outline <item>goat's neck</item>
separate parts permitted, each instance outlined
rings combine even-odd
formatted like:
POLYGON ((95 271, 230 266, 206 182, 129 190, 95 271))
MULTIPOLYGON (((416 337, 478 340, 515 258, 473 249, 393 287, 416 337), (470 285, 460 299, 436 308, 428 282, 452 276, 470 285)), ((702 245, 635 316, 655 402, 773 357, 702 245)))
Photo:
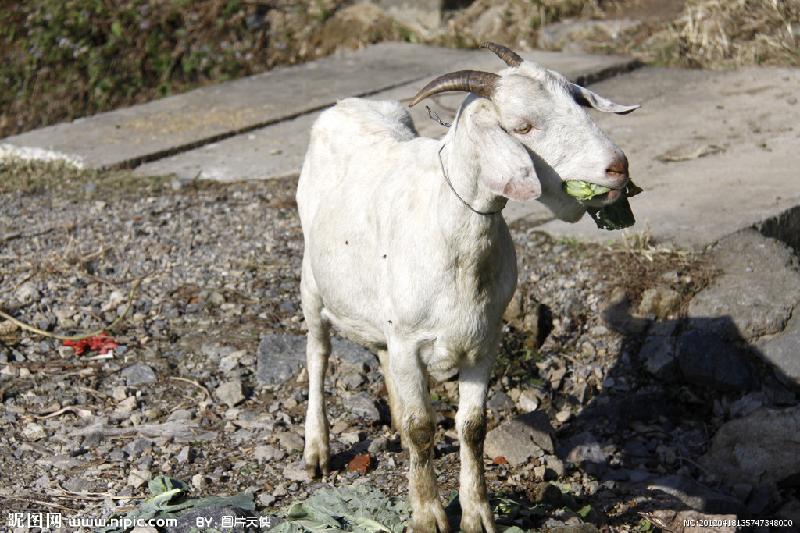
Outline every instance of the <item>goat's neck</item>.
POLYGON ((446 191, 452 198, 455 211, 461 210, 475 217, 492 218, 478 213, 498 212, 505 206, 507 199, 492 192, 483 183, 480 178, 481 169, 478 154, 469 149, 465 150, 464 146, 472 147, 465 143, 457 131, 450 133, 443 139, 444 147, 439 153, 443 169, 446 191), (446 184, 448 178, 453 190, 446 184))
POLYGON ((439 189, 439 206, 440 220, 447 225, 447 231, 453 240, 462 244, 478 260, 488 250, 500 227, 504 223, 500 210, 504 207, 507 200, 489 190, 480 179, 479 155, 463 149, 463 145, 458 145, 459 137, 452 131, 443 139, 444 147, 437 155, 436 167, 440 166, 437 158, 441 157, 441 168, 447 176, 441 176, 442 183, 439 189), (447 178, 452 185, 452 191, 448 183, 447 178), (497 214, 481 214, 474 211, 485 213, 497 214))

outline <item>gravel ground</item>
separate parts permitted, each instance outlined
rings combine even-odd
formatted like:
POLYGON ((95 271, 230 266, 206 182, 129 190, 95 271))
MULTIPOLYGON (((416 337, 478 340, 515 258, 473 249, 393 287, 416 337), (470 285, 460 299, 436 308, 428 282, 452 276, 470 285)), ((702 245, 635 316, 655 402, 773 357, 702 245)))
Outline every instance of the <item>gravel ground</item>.
MULTIPOLYGON (((323 486, 368 483, 390 494, 404 495, 407 456, 388 424, 385 390, 377 365, 334 357, 327 382, 335 472, 326 481, 307 482, 300 464, 306 395, 303 370, 278 386, 266 386, 257 379, 258 338, 269 333, 303 334, 298 290, 302 237, 294 202, 295 178, 255 183, 186 183, 134 177, 124 172, 78 171, 56 165, 3 162, 0 166, 0 308, 20 320, 48 332, 71 333, 98 329, 125 315, 111 333, 119 345, 110 358, 91 352, 79 355, 60 341, 0 325, 0 508, 3 512, 35 510, 96 517, 133 508, 146 494, 146 480, 161 473, 189 482, 198 496, 254 492, 259 512, 273 513, 323 486), (358 453, 370 453, 372 465, 366 474, 348 470, 347 463, 358 453)), ((487 480, 503 523, 534 527, 591 524, 613 531, 647 530, 682 497, 729 497, 730 489, 696 463, 727 409, 743 395, 721 395, 701 386, 664 381, 643 370, 637 356, 647 328, 675 328, 690 298, 715 275, 703 257, 654 247, 643 236, 632 237, 626 245, 591 245, 555 240, 522 223, 512 226, 520 264, 520 287, 511 308, 489 400, 491 429, 529 411, 544 413, 555 443, 553 449, 543 446, 519 467, 502 458, 487 459, 487 480), (642 481, 677 478, 680 497, 646 491, 642 481)), ((439 417, 436 467, 444 495, 457 488, 458 444, 454 430, 456 382, 448 380, 433 385, 432 394, 439 417)))

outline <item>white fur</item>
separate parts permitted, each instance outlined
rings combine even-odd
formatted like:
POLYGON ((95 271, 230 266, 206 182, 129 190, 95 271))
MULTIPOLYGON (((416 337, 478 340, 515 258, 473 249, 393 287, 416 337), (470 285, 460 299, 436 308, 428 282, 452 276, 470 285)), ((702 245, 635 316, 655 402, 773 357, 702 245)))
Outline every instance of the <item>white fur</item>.
POLYGON ((442 173, 439 155, 457 194, 477 211, 501 210, 508 198, 529 199, 538 198, 564 219, 577 219, 584 209, 561 191, 562 179, 583 179, 614 186, 604 172, 610 161, 621 154, 568 95, 568 87, 556 74, 526 64, 506 71, 492 100, 468 96, 443 140, 418 137, 408 114, 399 103, 348 99, 321 114, 314 126, 298 186, 297 200, 305 241, 301 287, 303 309, 309 331, 308 354, 309 396, 304 457, 309 474, 328 469, 328 424, 323 395, 323 381, 330 349, 329 326, 376 351, 381 359, 395 425, 410 451, 409 480, 414 532, 448 529, 437 493, 433 463, 434 418, 430 407, 426 368, 459 369, 459 407, 456 422, 460 437, 462 529, 467 532, 496 530, 483 476, 483 442, 487 385, 500 336, 502 314, 515 289, 517 276, 515 252, 509 231, 501 215, 482 216, 468 209, 449 187, 442 173), (523 135, 512 130, 530 121, 537 128, 523 135))

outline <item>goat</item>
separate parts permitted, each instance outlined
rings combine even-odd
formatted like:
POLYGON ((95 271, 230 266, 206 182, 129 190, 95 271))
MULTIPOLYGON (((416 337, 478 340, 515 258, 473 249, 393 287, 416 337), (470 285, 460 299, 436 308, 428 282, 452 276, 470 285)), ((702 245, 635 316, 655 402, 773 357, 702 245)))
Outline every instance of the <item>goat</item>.
POLYGON ((498 74, 465 70, 438 77, 421 90, 410 105, 444 91, 469 91, 448 133, 440 140, 419 137, 407 111, 397 102, 346 99, 322 113, 313 126, 296 196, 305 243, 300 286, 303 312, 308 330, 307 351, 309 395, 305 429, 304 463, 310 477, 329 472, 329 429, 323 385, 330 350, 329 327, 377 352, 384 375, 394 428, 399 431, 410 453, 409 496, 412 512, 411 530, 420 532, 449 531, 439 498, 433 464, 434 423, 427 380, 428 369, 459 369, 459 399, 456 424, 460 442, 460 475, 461 529, 466 532, 495 531, 494 516, 488 501, 483 468, 483 442, 486 430, 485 402, 490 374, 501 333, 501 317, 517 285, 516 253, 501 211, 508 200, 541 200, 562 220, 578 220, 586 208, 561 190, 564 180, 583 180, 612 188, 594 203, 609 203, 619 198, 628 181, 628 163, 623 153, 598 128, 581 106, 624 115, 639 106, 620 106, 494 43, 484 44, 509 65, 498 74))

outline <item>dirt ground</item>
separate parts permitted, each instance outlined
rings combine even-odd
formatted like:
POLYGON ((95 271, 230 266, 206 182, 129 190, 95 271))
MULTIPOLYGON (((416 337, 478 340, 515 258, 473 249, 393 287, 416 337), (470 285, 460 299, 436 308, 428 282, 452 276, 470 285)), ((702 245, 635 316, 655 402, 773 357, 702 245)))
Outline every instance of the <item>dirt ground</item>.
MULTIPOLYGON (((0 180, 0 292, 4 311, 43 331, 66 333, 99 329, 124 316, 110 333, 118 345, 109 358, 92 351, 79 355, 61 341, 6 326, 0 341, 0 509, 20 512, 57 510, 66 514, 97 517, 134 508, 146 494, 146 481, 159 473, 183 480, 199 495, 254 493, 259 513, 273 513, 320 487, 365 483, 395 495, 406 495, 406 455, 390 427, 382 378, 375 364, 354 365, 334 355, 326 384, 332 428, 333 473, 326 481, 306 482, 300 465, 306 393, 302 370, 277 387, 264 385, 256 379, 259 337, 272 332, 303 335, 298 289, 302 238, 294 202, 295 178, 254 183, 179 183, 166 179, 144 179, 121 173, 79 171, 56 165, 2 162, 0 180), (356 453, 370 453, 371 466, 365 475, 346 467, 356 453), (373 407, 358 412, 351 409, 356 399, 373 407)), ((558 446, 590 434, 603 442, 609 468, 599 469, 578 456, 573 464, 551 451, 519 468, 487 458, 487 478, 501 524, 533 528, 591 525, 607 531, 651 531, 663 512, 682 508, 678 499, 651 493, 635 481, 639 471, 694 480, 710 490, 721 483, 696 462, 723 419, 719 410, 739 398, 687 383, 668 383, 642 371, 637 355, 647 327, 679 321, 690 297, 712 280, 715 271, 702 256, 654 247, 645 236, 631 236, 625 245, 593 245, 555 240, 520 223, 512 227, 521 269, 516 312, 509 315, 489 400, 490 428, 533 406, 551 421, 558 446), (665 308, 643 309, 642 294, 655 287, 678 296, 665 308)), ((436 383, 431 392, 437 412, 436 467, 444 495, 457 488, 458 443, 454 433, 455 381, 436 383)))

